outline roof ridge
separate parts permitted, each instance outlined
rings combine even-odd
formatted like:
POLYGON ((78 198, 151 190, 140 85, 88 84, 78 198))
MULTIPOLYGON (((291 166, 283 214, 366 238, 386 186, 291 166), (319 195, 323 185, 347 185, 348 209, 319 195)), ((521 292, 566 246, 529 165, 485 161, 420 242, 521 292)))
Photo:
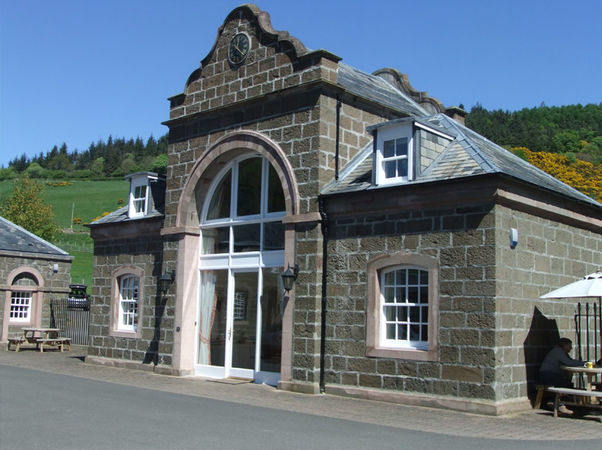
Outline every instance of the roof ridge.
MULTIPOLYGON (((424 116, 428 116, 429 112, 426 110, 417 102, 407 94, 402 91, 396 86, 390 83, 389 81, 382 77, 368 73, 354 66, 345 63, 339 60, 338 65, 339 69, 341 69, 355 72, 362 75, 375 84, 378 83, 383 83, 388 88, 394 91, 398 95, 406 102, 412 105, 412 106, 416 111, 424 116)), ((416 115, 414 112, 409 115, 416 115)))
MULTIPOLYGON (((560 185, 568 189, 585 201, 599 203, 594 199, 581 192, 568 184, 563 182, 552 175, 533 165, 519 157, 513 153, 471 129, 458 123, 447 117, 445 118, 449 121, 467 141, 472 143, 478 149, 475 142, 465 133, 458 127, 460 127, 476 135, 482 140, 503 152, 505 156, 528 169, 536 172, 547 179, 552 183, 560 185)), ((506 171, 491 162, 487 161, 497 171, 501 173, 507 173, 506 171)), ((482 153, 480 149, 478 153, 482 153)))
POLYGON ((336 186, 344 180, 363 162, 371 155, 372 151, 373 142, 371 140, 367 145, 352 158, 344 167, 339 173, 339 179, 334 179, 322 188, 321 193, 325 192, 331 188, 336 186))
POLYGON ((461 144, 458 140, 451 140, 448 144, 444 149, 421 174, 420 178, 427 178, 433 170, 434 171, 440 161, 447 157, 448 153, 450 153, 455 145, 459 145, 460 149, 461 149, 468 154, 465 148, 461 144))
MULTIPOLYGON (((467 152, 484 171, 489 173, 494 172, 502 172, 501 168, 491 161, 488 160, 479 149, 475 142, 466 135, 462 129, 462 125, 445 115, 440 113, 439 116, 445 120, 457 133, 459 135, 455 138, 467 152), (463 142, 467 142, 468 146, 464 146, 463 142)), ((497 144, 491 143, 493 144, 497 146, 497 144)))

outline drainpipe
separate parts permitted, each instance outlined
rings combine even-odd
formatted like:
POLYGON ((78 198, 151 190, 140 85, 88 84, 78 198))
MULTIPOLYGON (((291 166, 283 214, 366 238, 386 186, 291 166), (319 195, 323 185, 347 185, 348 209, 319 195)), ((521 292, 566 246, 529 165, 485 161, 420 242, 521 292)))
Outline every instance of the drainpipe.
POLYGON ((342 104, 337 93, 336 99, 337 103, 336 104, 336 128, 335 161, 335 180, 339 180, 339 154, 340 132, 340 112, 342 104))
POLYGON ((325 393, 325 362, 326 326, 327 302, 327 243, 328 245, 327 235, 328 231, 327 216, 324 210, 324 199, 321 195, 319 198, 319 211, 321 218, 321 228, 323 244, 322 253, 322 260, 321 307, 321 325, 320 348, 320 379, 319 383, 320 393, 325 393))

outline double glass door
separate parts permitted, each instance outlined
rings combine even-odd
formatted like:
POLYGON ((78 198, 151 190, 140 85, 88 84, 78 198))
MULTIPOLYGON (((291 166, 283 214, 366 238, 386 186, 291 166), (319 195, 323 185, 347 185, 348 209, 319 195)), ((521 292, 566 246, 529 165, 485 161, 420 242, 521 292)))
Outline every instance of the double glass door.
POLYGON ((281 268, 270 268, 201 270, 201 274, 197 329, 198 342, 197 349, 197 374, 216 378, 239 377, 269 384, 276 384, 279 378, 282 334, 281 294, 279 273, 281 268))

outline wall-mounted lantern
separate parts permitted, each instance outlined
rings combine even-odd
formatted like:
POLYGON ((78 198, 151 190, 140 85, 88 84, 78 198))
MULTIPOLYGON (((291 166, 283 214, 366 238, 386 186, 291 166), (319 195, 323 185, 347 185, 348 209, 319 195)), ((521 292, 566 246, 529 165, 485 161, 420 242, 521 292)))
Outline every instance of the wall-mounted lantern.
POLYGON ((162 293, 168 292, 167 291, 175 279, 175 270, 170 271, 172 272, 166 272, 162 274, 159 278, 159 286, 162 293))
POLYGON ((282 279, 283 286, 285 291, 288 292, 292 289, 299 272, 299 267, 296 263, 291 271, 290 263, 286 270, 280 274, 282 279))

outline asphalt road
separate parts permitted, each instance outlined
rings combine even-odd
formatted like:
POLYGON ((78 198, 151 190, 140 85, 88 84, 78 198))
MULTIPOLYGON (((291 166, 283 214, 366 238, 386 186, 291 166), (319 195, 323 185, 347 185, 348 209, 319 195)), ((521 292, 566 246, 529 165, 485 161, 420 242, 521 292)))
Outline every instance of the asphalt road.
MULTIPOLYGON (((194 396, 183 395, 8 366, 0 364, 0 449, 146 449, 361 449, 504 449, 567 448, 567 442, 557 441, 539 442, 473 438, 421 432, 248 405, 194 396)), ((577 444, 582 449, 600 449, 599 441, 582 441, 577 444)))

